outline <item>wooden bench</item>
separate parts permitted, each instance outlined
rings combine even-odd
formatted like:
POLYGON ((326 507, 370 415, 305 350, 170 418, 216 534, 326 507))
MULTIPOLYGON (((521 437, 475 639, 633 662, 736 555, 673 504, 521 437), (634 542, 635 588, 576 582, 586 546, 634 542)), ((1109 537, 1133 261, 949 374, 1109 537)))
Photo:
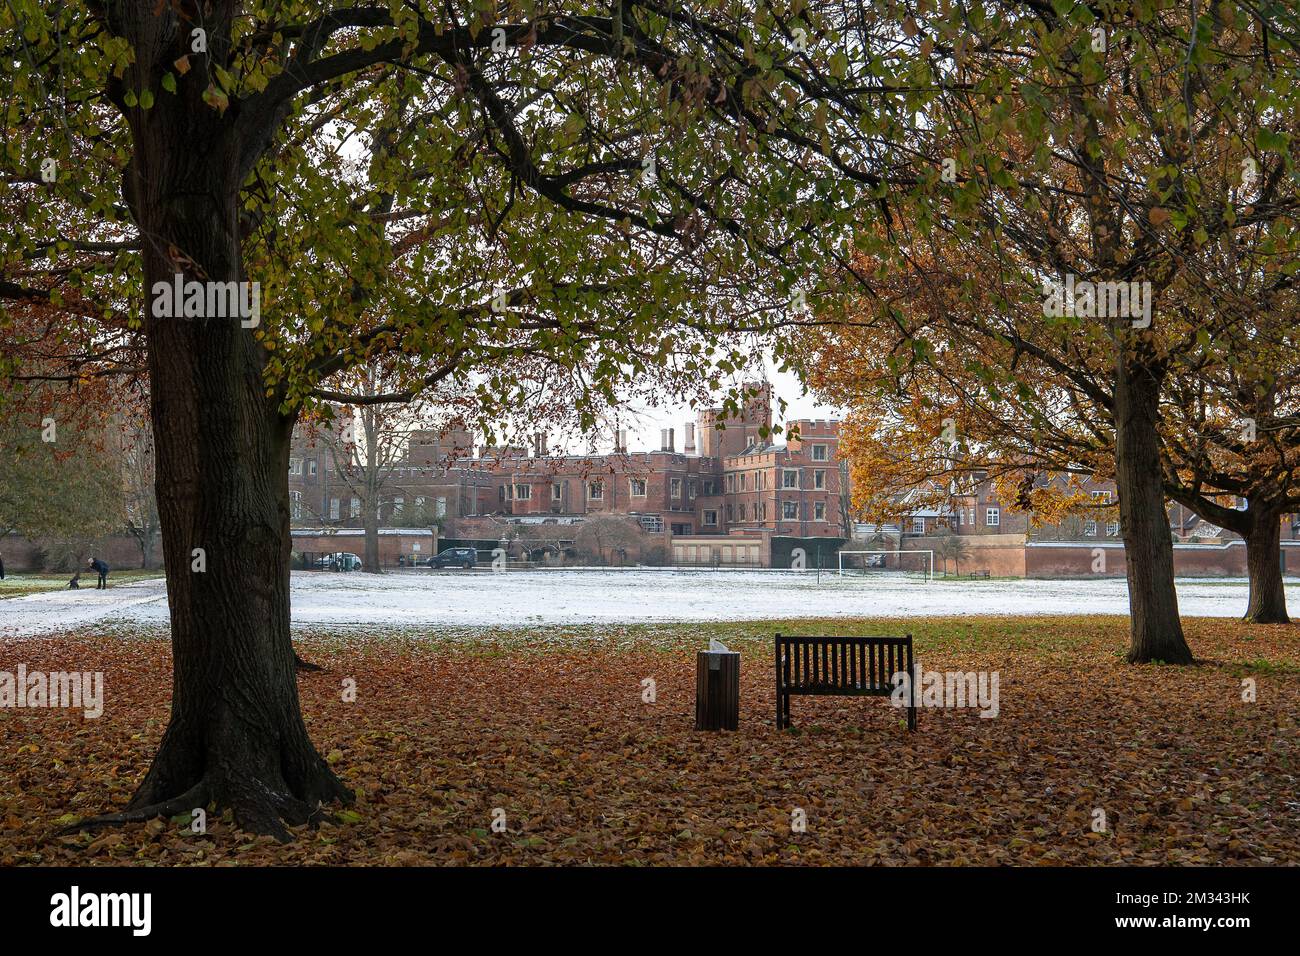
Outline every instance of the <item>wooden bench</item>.
POLYGON ((789 698, 796 695, 839 696, 891 696, 894 690, 893 676, 904 671, 913 677, 908 684, 907 725, 910 732, 917 727, 916 692, 912 636, 890 637, 789 636, 777 633, 775 638, 776 716, 778 730, 790 727, 789 698))
POLYGON ((986 569, 969 572, 968 578, 990 578, 990 571, 986 569))

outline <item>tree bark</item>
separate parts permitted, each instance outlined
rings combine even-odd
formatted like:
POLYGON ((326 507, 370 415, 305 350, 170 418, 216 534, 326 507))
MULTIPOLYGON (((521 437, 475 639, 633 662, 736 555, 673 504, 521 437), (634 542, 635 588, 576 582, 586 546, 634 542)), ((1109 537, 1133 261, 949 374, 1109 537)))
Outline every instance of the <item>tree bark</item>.
POLYGON ((1117 456, 1116 476, 1130 606, 1131 633, 1127 660, 1131 663, 1158 662, 1189 665, 1194 659, 1182 632, 1174 583, 1172 534, 1165 506, 1159 438, 1157 427, 1160 380, 1156 373, 1141 364, 1133 363, 1121 354, 1117 366, 1115 413, 1117 456))
MULTIPOLYGON (((145 314, 156 460, 155 481, 168 590, 173 658, 173 697, 170 721, 152 765, 124 813, 100 819, 116 822, 209 805, 231 810, 240 827, 289 840, 286 826, 315 820, 323 804, 353 799, 312 745, 301 717, 289 617, 290 514, 287 481, 289 444, 295 416, 278 412, 278 396, 267 398, 263 375, 265 352, 238 317, 156 318, 152 312, 154 282, 172 282, 175 273, 199 282, 244 280, 238 218, 238 145, 220 114, 195 98, 160 96, 153 109, 133 115, 134 151, 123 188, 144 242, 145 314)), ((147 70, 150 55, 169 64, 182 48, 165 34, 166 14, 140 27, 141 32, 163 31, 136 42, 140 70, 147 70)))
POLYGON ((1264 510, 1254 515, 1245 538, 1249 589, 1248 607, 1244 619, 1257 624, 1289 623, 1281 564, 1280 546, 1281 532, 1281 514, 1275 511, 1264 510))
POLYGON ((379 505, 377 499, 371 504, 367 505, 363 521, 364 527, 364 538, 362 571, 373 573, 382 573, 379 549, 379 505))

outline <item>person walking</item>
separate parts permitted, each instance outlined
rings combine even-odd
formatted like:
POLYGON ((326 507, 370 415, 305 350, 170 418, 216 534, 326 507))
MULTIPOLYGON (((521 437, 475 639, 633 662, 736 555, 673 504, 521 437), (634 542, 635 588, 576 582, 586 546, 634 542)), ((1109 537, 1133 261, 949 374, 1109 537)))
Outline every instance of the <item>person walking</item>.
POLYGON ((0 580, 4 580, 5 576, 5 572, 3 558, 2 554, 0 554, 0 580))
POLYGON ((110 569, 106 563, 99 559, 95 558, 91 558, 88 563, 91 568, 98 574, 98 578, 97 589, 107 589, 106 579, 110 569))

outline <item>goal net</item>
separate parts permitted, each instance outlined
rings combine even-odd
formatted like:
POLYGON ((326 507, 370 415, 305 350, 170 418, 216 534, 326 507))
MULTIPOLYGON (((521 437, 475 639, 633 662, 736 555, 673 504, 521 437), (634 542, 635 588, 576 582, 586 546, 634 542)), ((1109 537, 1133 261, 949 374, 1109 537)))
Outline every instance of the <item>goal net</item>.
POLYGON ((873 577, 914 578, 927 581, 933 580, 934 562, 934 552, 930 550, 840 550, 839 555, 839 573, 841 577, 873 577))

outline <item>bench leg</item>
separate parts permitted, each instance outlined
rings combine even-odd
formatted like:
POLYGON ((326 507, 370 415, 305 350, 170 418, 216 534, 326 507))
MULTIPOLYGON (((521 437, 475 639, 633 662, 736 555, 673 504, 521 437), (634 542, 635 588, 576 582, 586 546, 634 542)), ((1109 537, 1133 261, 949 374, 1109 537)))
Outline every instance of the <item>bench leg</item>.
POLYGON ((915 706, 909 706, 907 709, 907 726, 909 731, 916 731, 917 727, 917 714, 915 706))

